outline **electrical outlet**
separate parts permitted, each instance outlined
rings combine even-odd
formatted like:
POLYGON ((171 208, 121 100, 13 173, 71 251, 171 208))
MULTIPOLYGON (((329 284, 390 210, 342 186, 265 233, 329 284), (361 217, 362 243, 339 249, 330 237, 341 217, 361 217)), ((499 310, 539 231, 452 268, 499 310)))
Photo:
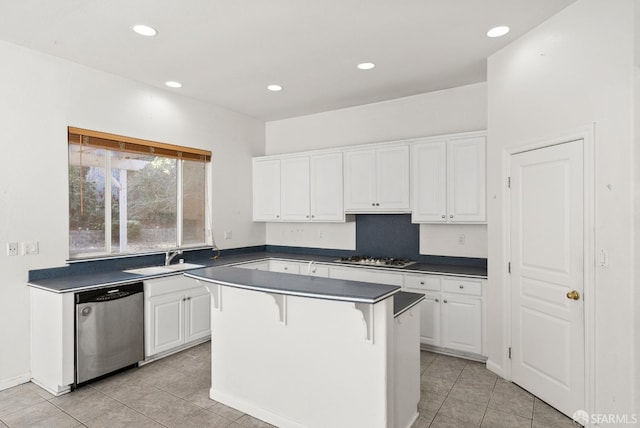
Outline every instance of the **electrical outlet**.
POLYGON ((17 256, 18 254, 19 243, 17 242, 10 242, 8 243, 7 244, 7 256, 17 256))
POLYGON ((465 245, 466 239, 465 234, 460 234, 458 240, 459 245, 465 245))

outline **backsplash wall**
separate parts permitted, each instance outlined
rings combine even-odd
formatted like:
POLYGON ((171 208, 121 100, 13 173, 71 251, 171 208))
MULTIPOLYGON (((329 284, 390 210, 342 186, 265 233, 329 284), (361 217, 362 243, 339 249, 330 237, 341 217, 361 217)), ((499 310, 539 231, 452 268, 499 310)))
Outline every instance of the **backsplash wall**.
POLYGON ((375 257, 380 256, 384 257, 405 258, 416 260, 419 256, 419 225, 411 223, 411 216, 407 214, 364 214, 356 216, 356 253, 375 257))

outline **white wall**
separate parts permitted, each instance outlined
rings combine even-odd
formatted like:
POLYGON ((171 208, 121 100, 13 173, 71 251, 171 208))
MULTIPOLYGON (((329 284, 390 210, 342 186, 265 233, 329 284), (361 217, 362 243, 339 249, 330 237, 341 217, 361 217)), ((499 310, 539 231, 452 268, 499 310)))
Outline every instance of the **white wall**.
POLYGON ((264 154, 264 123, 241 115, 204 104, 197 101, 58 59, 0 41, 0 57, 3 65, 0 69, 0 134, 2 167, 0 173, 0 330, 0 389, 29 378, 29 345, 30 325, 29 290, 26 283, 28 269, 63 266, 68 253, 67 125, 75 126, 123 135, 213 150, 213 203, 214 231, 222 248, 264 244, 265 237, 264 226, 251 222, 251 157, 264 154), (40 241, 40 254, 35 256, 6 257, 6 242, 40 241), (233 240, 222 240, 222 230, 233 230, 233 240))
POLYGON ((580 0, 489 58, 488 67, 488 205, 489 227, 489 293, 488 297, 489 363, 496 369, 505 370, 508 338, 504 334, 503 314, 506 309, 503 304, 505 261, 503 204, 505 193, 502 159, 505 147, 524 144, 595 124, 596 212, 596 249, 606 249, 609 255, 609 268, 596 268, 595 296, 585 296, 585 300, 595 299, 596 377, 595 381, 596 411, 602 413, 628 414, 633 411, 634 372, 637 368, 638 355, 634 354, 634 341, 638 341, 638 331, 634 329, 633 300, 636 283, 633 264, 634 235, 633 184, 634 125, 633 120, 634 0, 580 0))
MULTIPOLYGON (((486 82, 471 85, 339 110, 270 122, 266 123, 266 154, 276 154, 341 147, 352 145, 370 143, 487 129, 486 82)), ((267 243, 273 245, 286 245, 346 249, 355 249, 355 223, 314 225, 305 227, 303 232, 290 234, 291 225, 271 223, 267 225, 267 243), (318 238, 322 231, 323 239, 318 238)), ((425 246, 431 255, 448 255, 451 251, 450 241, 459 235, 450 228, 449 239, 442 239, 425 246)), ((487 248, 486 235, 471 233, 467 246, 487 248)), ((423 236, 424 226, 420 227, 423 236)))

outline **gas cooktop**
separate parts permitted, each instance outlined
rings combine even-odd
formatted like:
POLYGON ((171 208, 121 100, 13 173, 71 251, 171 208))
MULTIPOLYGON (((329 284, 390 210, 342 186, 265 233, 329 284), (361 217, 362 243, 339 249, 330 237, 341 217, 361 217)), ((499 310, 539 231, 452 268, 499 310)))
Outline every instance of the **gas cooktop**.
POLYGON ((342 257, 342 258, 335 261, 339 263, 359 265, 374 266, 384 267, 403 268, 416 263, 416 262, 409 259, 401 258, 375 257, 355 255, 355 256, 342 257))

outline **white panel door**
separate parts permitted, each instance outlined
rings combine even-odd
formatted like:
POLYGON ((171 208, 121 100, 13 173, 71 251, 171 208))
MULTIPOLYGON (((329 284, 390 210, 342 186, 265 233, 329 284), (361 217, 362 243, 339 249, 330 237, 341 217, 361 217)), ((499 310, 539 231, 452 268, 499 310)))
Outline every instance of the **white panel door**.
POLYGON ((408 212, 410 209, 410 201, 409 180, 410 176, 409 157, 409 145, 394 145, 392 146, 379 148, 376 152, 377 156, 377 194, 375 203, 378 210, 391 211, 403 211, 408 212))
POLYGON ((446 194, 446 156, 447 148, 446 141, 416 144, 412 148, 412 172, 413 176, 412 213, 412 222, 416 223, 425 222, 446 222, 447 217, 446 194))
POLYGON ((186 307, 185 312, 186 319, 185 326, 185 343, 208 337, 211 333, 210 312, 210 306, 211 296, 207 289, 203 287, 199 289, 192 290, 186 293, 185 298, 186 307))
POLYGON ((447 195, 447 209, 448 221, 453 222, 486 222, 486 150, 484 137, 473 137, 448 141, 447 149, 447 195))
POLYGON ((309 176, 310 172, 309 167, 309 156, 304 157, 286 158, 281 160, 281 219, 284 221, 306 221, 310 220, 310 211, 309 176))
POLYGON ((146 349, 146 355, 149 356, 162 352, 184 344, 184 310, 183 293, 173 293, 150 298, 148 308, 149 312, 150 332, 150 337, 148 349, 146 349))
POLYGON ((370 211, 375 210, 376 188, 376 157, 374 148, 367 150, 344 152, 344 209, 347 211, 370 211))
POLYGON ((343 194, 343 171, 342 152, 311 156, 310 161, 310 193, 311 219, 315 221, 344 221, 345 217, 343 203, 344 199, 343 194))
POLYGON ((583 225, 584 221, 583 194, 583 165, 582 140, 512 155, 510 161, 511 187, 510 204, 511 230, 511 249, 512 377, 513 381, 569 416, 579 409, 584 409, 584 308, 582 295, 584 271, 583 225))
POLYGON ((442 346, 446 348, 453 349, 476 354, 482 354, 482 300, 479 298, 468 297, 443 293, 441 296, 442 302, 441 306, 442 316, 442 346))
POLYGON ((280 159, 258 160, 253 160, 253 221, 278 221, 280 218, 280 159))

